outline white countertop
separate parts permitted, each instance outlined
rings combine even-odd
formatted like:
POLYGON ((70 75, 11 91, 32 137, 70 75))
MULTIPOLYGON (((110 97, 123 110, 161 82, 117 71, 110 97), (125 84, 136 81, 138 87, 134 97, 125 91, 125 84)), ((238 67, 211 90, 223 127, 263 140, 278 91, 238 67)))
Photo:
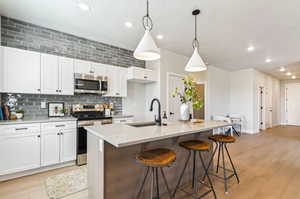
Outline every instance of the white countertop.
POLYGON ((78 119, 74 117, 58 117, 54 118, 44 117, 36 117, 34 118, 27 118, 16 120, 2 120, 0 121, 0 125, 9 125, 20 124, 37 123, 55 122, 71 121, 75 121, 78 119))
POLYGON ((116 114, 111 116, 113 117, 111 118, 117 118, 115 119, 120 118, 133 118, 134 116, 135 115, 123 114, 116 114))
POLYGON ((199 123, 195 124, 179 122, 169 122, 168 126, 157 126, 137 127, 133 127, 126 124, 118 124, 100 125, 90 126, 85 128, 88 132, 102 139, 116 147, 122 147, 144 143, 175 137, 201 132, 213 129, 232 125, 231 123, 216 121, 204 121, 203 123, 199 123))

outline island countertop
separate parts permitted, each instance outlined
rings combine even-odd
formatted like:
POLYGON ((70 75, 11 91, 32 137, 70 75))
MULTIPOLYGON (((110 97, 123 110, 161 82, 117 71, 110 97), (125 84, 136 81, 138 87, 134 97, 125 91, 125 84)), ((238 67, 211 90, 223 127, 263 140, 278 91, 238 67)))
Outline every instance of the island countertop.
POLYGON ((205 131, 211 130, 216 128, 220 128, 228 126, 232 126, 232 124, 227 122, 213 121, 205 121, 202 123, 197 123, 183 122, 178 121, 174 122, 169 122, 167 126, 156 126, 136 127, 130 126, 127 124, 120 124, 98 125, 86 127, 84 128, 90 133, 118 148, 123 147, 145 143, 169 138, 182 136, 205 131))

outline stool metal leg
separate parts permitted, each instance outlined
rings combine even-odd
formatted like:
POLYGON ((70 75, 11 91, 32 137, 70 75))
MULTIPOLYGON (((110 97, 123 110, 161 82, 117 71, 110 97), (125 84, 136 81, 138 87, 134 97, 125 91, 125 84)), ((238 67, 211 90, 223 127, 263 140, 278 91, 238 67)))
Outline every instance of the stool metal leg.
POLYGON ((233 170, 236 177, 238 184, 240 182, 239 178, 233 163, 230 155, 227 148, 226 144, 225 143, 225 148, 228 156, 233 170))
POLYGON ((174 191, 173 196, 174 198, 175 196, 177 191, 180 185, 181 181, 186 169, 191 156, 191 151, 189 151, 189 153, 183 169, 180 175, 180 177, 174 191))
POLYGON ((158 173, 158 168, 155 168, 155 172, 156 182, 156 186, 157 198, 155 199, 159 199, 160 198, 159 189, 158 173))
POLYGON ((163 171, 163 168, 160 168, 161 173, 165 184, 169 195, 170 199, 172 199, 172 194, 169 188, 165 175, 163 171))
POLYGON ((152 173, 151 171, 152 175, 152 181, 151 186, 150 199, 153 199, 154 194, 153 194, 155 187, 155 171, 153 167, 152 168, 152 173))
POLYGON ((218 147, 219 145, 218 153, 217 166, 216 174, 217 172, 218 174, 219 166, 220 156, 220 152, 221 148, 219 144, 218 147))
POLYGON ((224 178, 225 184, 224 182, 225 186, 225 193, 229 193, 228 192, 227 189, 228 191, 227 184, 227 179, 226 170, 225 163, 224 148, 224 143, 221 143, 222 156, 223 166, 224 178))
MULTIPOLYGON (((216 152, 219 146, 219 145, 220 144, 216 143, 215 142, 216 146, 211 157, 207 167, 209 169, 211 166, 216 152)), ((202 182, 204 182, 206 177, 205 174, 202 179, 202 182)))
POLYGON ((144 186, 149 173, 150 168, 148 166, 147 169, 146 173, 142 182, 142 184, 138 193, 136 199, 139 199, 142 192, 144 186))
POLYGON ((201 152, 199 152, 199 155, 202 165, 203 168, 205 173, 203 174, 206 176, 207 176, 209 184, 210 187, 214 195, 214 198, 217 199, 217 198, 212 182, 210 177, 209 176, 208 171, 209 167, 206 167, 202 156, 201 152))
POLYGON ((195 182, 196 178, 195 180, 196 165, 196 151, 193 151, 193 170, 192 183, 192 187, 194 190, 195 186, 195 182))

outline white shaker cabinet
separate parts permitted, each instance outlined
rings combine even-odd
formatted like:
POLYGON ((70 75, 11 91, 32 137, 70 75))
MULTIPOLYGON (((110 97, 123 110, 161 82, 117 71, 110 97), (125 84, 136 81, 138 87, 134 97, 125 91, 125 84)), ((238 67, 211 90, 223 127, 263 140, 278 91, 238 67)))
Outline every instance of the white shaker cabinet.
POLYGON ((60 144, 61 142, 60 149, 60 161, 63 162, 71 161, 76 159, 76 129, 65 129, 61 131, 60 144))
POLYGON ((127 68, 118 67, 112 66, 106 66, 106 68, 108 79, 108 91, 107 96, 118 97, 127 97, 127 68))
POLYGON ((77 131, 76 126, 76 122, 55 122, 51 123, 41 123, 41 135, 42 139, 41 148, 41 166, 45 166, 71 161, 76 159, 76 135, 77 131))
POLYGON ((0 176, 2 175, 33 169, 40 167, 40 134, 40 124, 27 124, 25 125, 6 125, 0 126, 0 155, 1 159, 0 170, 0 176))
POLYGON ((46 94, 59 94, 59 60, 57 56, 48 54, 41 54, 41 93, 46 94))
POLYGON ((41 93, 44 94, 68 95, 73 95, 74 93, 74 70, 73 59, 63 57, 59 57, 54 55, 46 54, 41 54, 41 93))
POLYGON ((86 74, 94 74, 95 72, 95 71, 94 67, 93 67, 91 62, 82 60, 75 59, 74 62, 74 71, 75 73, 86 74))
POLYGON ((129 67, 128 70, 128 80, 133 82, 144 83, 149 83, 157 81, 157 78, 154 72, 154 71, 147 69, 135 67, 129 67))
POLYGON ((60 57, 59 58, 59 90, 61 95, 74 95, 74 60, 70 58, 60 57))
POLYGON ((3 47, 3 87, 2 92, 17 93, 25 93, 40 94, 40 53, 18 49, 7 47, 3 47))

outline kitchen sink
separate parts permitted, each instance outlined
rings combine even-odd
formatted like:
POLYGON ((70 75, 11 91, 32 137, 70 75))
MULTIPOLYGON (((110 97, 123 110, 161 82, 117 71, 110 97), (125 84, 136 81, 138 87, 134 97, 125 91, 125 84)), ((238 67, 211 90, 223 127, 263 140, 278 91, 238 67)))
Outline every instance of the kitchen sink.
POLYGON ((127 125, 134 127, 145 127, 150 126, 154 126, 157 124, 154 122, 137 122, 135 123, 128 123, 127 125))

